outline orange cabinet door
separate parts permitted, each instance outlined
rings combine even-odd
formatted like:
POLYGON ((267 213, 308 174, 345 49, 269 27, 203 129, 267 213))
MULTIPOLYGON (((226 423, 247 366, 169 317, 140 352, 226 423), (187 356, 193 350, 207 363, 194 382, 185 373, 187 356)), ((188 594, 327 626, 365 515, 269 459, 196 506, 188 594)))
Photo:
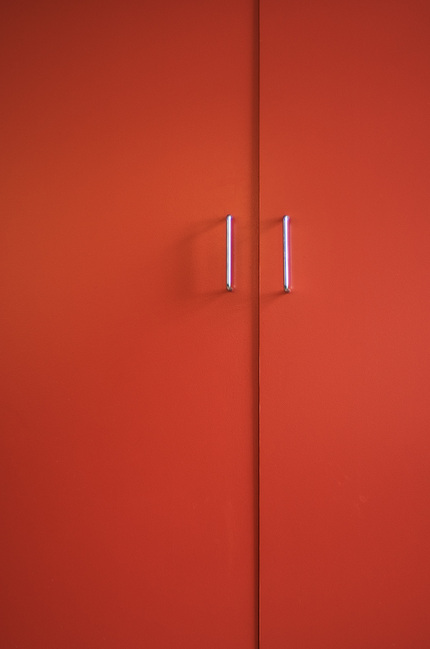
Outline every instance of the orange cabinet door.
POLYGON ((430 5, 419 0, 342 2, 262 0, 261 7, 261 132, 261 236, 260 395, 261 649, 389 649, 430 647, 429 603, 430 599, 430 355, 430 228, 429 209, 430 5), (291 216, 291 294, 283 293, 282 216, 291 216))
POLYGON ((1 369, 2 621, 1 648, 88 649, 254 648, 256 631, 256 495, 257 375, 257 211, 255 14, 249 0, 164 2, 7 2, 1 11, 2 86, 1 261, 1 369), (226 291, 226 214, 234 215, 235 291, 226 291))

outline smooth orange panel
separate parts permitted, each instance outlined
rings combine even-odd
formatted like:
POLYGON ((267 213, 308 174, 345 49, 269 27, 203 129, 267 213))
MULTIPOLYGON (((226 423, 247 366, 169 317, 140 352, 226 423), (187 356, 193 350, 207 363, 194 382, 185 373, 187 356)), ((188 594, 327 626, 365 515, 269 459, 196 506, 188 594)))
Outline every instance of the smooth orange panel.
POLYGON ((429 129, 430 19, 429 3, 413 0, 393 2, 288 2, 264 0, 261 5, 261 359, 260 382, 261 410, 261 649, 389 649, 423 648, 430 646, 430 440, 430 308, 429 129), (282 215, 291 216, 292 293, 282 292, 282 215))
POLYGON ((256 122, 255 11, 249 0, 133 2, 9 2, 1 11, 2 89, 0 345, 2 540, 2 648, 51 648, 250 649, 255 647, 256 582, 255 493, 257 350, 257 287, 256 122), (225 291, 225 215, 235 217, 235 292, 225 291))

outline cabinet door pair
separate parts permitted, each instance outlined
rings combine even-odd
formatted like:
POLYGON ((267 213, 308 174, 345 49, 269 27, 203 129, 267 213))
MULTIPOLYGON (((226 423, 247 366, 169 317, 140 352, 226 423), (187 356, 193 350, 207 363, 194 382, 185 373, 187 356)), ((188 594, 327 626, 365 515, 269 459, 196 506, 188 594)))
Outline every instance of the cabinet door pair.
POLYGON ((2 10, 2 105, 1 424, 3 647, 57 648, 222 649, 425 648, 428 644, 430 447, 428 441, 430 415, 429 284, 429 10, 422 2, 296 2, 235 0, 56 3, 19 3, 2 10), (284 293, 282 216, 291 216, 291 294, 284 293), (233 292, 225 287, 226 214, 233 214, 233 292))

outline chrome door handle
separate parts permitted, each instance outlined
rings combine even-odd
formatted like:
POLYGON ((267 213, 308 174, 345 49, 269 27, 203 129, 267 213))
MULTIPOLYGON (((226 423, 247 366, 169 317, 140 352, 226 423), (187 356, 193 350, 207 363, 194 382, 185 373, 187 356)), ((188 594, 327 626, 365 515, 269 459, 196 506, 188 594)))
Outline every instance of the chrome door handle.
POLYGON ((227 291, 233 291, 232 276, 232 222, 233 218, 231 215, 227 215, 226 220, 226 285, 227 291))
POLYGON ((290 216, 283 216, 283 255, 284 277, 284 292, 289 293, 291 289, 290 270, 290 260, 289 256, 290 246, 289 236, 290 216))

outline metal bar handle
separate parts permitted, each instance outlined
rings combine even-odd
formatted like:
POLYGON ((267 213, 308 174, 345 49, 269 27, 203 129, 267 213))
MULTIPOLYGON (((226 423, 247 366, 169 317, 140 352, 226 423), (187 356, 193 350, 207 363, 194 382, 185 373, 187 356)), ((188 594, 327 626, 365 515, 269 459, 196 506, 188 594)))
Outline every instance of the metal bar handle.
POLYGON ((287 294, 291 291, 290 268, 290 260, 289 256, 290 246, 289 236, 290 232, 290 216, 283 216, 283 250, 284 256, 283 260, 284 272, 284 290, 287 294))
POLYGON ((233 291, 232 276, 232 222, 233 218, 231 215, 227 215, 226 220, 226 285, 227 291, 233 291))

